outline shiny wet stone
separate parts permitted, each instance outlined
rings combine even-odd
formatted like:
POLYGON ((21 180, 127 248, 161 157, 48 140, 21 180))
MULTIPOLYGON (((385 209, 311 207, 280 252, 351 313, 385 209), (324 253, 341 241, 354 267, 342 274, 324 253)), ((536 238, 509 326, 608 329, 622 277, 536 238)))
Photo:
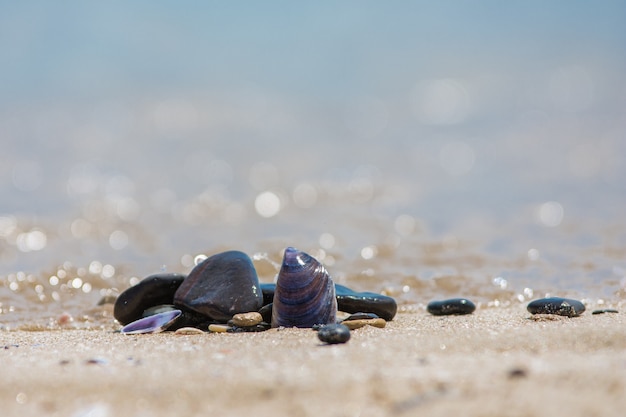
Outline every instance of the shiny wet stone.
MULTIPOLYGON (((392 320, 397 312, 397 304, 394 298, 371 292, 357 292, 345 286, 335 283, 335 289, 338 310, 348 313, 373 313, 387 321, 392 320)), ((271 283, 261 283, 261 289, 263 293, 264 304, 264 308, 273 300, 275 288, 275 284, 271 283)), ((261 314, 267 314, 267 308, 261 314)))
POLYGON ((577 317, 585 311, 585 307, 583 303, 577 300, 557 297, 551 297, 549 298, 545 298, 532 301, 528 304, 527 309, 531 314, 551 314, 570 317, 577 317))
POLYGON ((431 301, 427 306, 427 311, 432 314, 437 316, 444 315, 461 315, 470 314, 475 311, 476 307, 473 302, 465 298, 454 298, 440 301, 431 301))
POLYGON ((161 305, 173 304, 175 293, 186 277, 180 274, 169 274, 157 274, 146 277, 136 285, 130 287, 119 295, 114 304, 114 316, 123 326, 140 319, 144 316, 144 311, 150 308, 161 305))
POLYGON ((179 287, 174 295, 174 304, 183 310, 187 310, 201 316, 212 320, 226 322, 235 314, 259 310, 263 303, 263 297, 256 272, 251 260, 245 253, 237 251, 227 251, 209 257, 195 267, 179 287))
POLYGON ((270 323, 271 323, 272 315, 273 303, 269 302, 271 303, 265 305, 258 310, 259 314, 261 314, 263 321, 270 323))
POLYGON ((346 343, 350 338, 350 329, 346 326, 342 324, 328 324, 321 327, 318 331, 318 336, 319 340, 325 343, 329 344, 333 344, 346 343))

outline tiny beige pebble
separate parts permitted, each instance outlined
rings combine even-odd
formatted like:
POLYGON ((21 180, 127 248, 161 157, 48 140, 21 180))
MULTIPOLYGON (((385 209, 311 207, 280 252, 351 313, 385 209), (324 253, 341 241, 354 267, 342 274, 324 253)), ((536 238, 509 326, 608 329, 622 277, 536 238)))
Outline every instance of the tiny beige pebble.
POLYGON ((243 327, 254 326, 260 323, 263 319, 260 313, 256 312, 250 312, 244 313, 235 314, 232 318, 230 322, 235 326, 243 327))
POLYGON ((374 327, 383 328, 386 326, 386 321, 380 317, 375 319, 368 319, 350 320, 342 321, 341 324, 345 325, 351 330, 357 329, 369 325, 374 327))
POLYGON ((197 328, 191 327, 182 327, 184 328, 180 328, 175 331, 175 334, 180 335, 189 335, 202 334, 205 332, 202 330, 197 328))
POLYGON ((211 324, 208 326, 208 330, 211 332, 227 332, 230 327, 230 326, 219 324, 211 324))

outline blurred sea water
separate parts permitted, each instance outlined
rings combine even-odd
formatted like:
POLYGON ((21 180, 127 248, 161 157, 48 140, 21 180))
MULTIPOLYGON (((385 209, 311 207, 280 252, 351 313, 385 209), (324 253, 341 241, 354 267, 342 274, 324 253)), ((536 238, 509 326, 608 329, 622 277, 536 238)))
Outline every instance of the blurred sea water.
POLYGON ((243 2, 225 4, 192 2, 183 6, 162 2, 88 4, 80 2, 0 3, 0 324, 32 323, 68 311, 76 317, 87 315, 101 297, 121 291, 143 277, 159 271, 188 273, 198 255, 239 248, 252 256, 262 281, 272 281, 285 246, 297 246, 322 260, 338 282, 360 289, 387 292, 406 306, 427 302, 432 297, 454 295, 473 297, 488 306, 520 302, 548 294, 575 296, 595 302, 620 303, 626 295, 626 52, 625 4, 616 0, 593 4, 583 1, 503 3, 494 1, 391 4, 370 1, 312 4, 243 2))

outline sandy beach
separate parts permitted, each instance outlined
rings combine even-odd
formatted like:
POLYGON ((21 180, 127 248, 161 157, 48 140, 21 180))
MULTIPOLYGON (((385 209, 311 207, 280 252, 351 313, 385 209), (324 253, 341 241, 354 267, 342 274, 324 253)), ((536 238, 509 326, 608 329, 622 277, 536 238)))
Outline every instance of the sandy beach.
POLYGON ((626 318, 623 313, 592 315, 593 305, 580 317, 530 316, 523 304, 494 308, 480 308, 470 316, 434 317, 418 307, 400 313, 383 329, 370 327, 354 330, 350 341, 342 345, 322 345, 312 329, 275 329, 261 333, 180 335, 170 333, 128 336, 106 330, 9 331, 0 332, 2 375, 0 382, 0 399, 5 417, 32 415, 101 417, 114 416, 188 416, 197 415, 242 416, 390 416, 394 415, 465 416, 622 416, 626 407, 626 318))

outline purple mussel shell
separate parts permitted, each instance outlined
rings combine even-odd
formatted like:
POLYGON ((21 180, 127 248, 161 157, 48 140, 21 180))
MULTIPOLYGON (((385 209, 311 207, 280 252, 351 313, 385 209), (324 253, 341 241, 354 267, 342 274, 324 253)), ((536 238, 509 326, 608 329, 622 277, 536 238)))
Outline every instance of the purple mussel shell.
POLYGON ((309 255, 292 247, 288 247, 285 251, 282 265, 278 276, 273 300, 272 319, 271 327, 312 327, 317 324, 336 323, 337 303, 334 284, 330 276, 322 264, 309 255))
POLYGON ((176 321, 182 314, 181 310, 171 310, 143 318, 130 323, 125 326, 121 329, 121 333, 126 334, 158 333, 164 331, 176 321))

